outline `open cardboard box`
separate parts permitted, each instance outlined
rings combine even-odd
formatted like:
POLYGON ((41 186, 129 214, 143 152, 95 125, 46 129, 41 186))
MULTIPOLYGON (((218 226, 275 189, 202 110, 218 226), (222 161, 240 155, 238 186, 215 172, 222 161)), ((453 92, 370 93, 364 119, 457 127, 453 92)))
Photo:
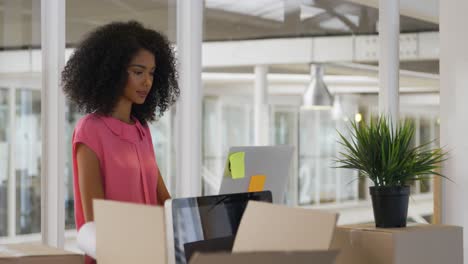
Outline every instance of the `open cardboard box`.
MULTIPOLYGON (((307 209, 291 208, 259 202, 249 202, 240 224, 234 245, 233 253, 215 254, 198 254, 193 257, 191 263, 203 264, 224 262, 229 263, 239 262, 272 263, 272 259, 287 261, 293 263, 305 263, 306 259, 309 263, 322 264, 332 264, 337 252, 329 250, 338 214, 307 209)), ((164 207, 149 206, 100 200, 95 200, 94 204, 96 228, 96 248, 97 260, 99 264, 142 263, 167 263, 165 234, 164 207)))
POLYGON ((338 215, 334 213, 316 210, 295 208, 253 201, 249 201, 243 216, 235 240, 232 253, 216 254, 198 254, 191 258, 190 264, 210 264, 221 263, 225 264, 236 263, 276 264, 285 263, 296 263, 333 264, 338 252, 337 250, 329 250, 336 224, 338 215))
POLYGON ((4 244, 0 245, 0 263, 23 264, 60 264, 64 263, 71 264, 80 264, 84 263, 84 256, 82 255, 54 248, 38 243, 23 243, 19 244, 4 244))
POLYGON ((424 225, 410 226, 406 228, 376 228, 372 225, 353 225, 337 227, 332 243, 332 248, 339 249, 340 253, 335 264, 439 264, 443 263, 452 264, 463 264, 463 231, 461 227, 440 225, 424 225))

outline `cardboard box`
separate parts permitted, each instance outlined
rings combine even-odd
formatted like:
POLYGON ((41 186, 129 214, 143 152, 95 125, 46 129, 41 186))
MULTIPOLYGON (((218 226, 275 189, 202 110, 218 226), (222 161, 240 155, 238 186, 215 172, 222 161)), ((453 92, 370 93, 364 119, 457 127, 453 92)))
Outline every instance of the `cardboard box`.
POLYGON ((166 241, 164 217, 164 208, 159 206, 152 206, 101 200, 94 200, 94 210, 96 229, 96 251, 97 263, 102 264, 120 264, 137 263, 142 264, 167 263, 166 253, 166 241))
POLYGON ((238 253, 228 254, 230 253, 202 254, 196 253, 191 259, 190 264, 220 264, 218 263, 227 264, 249 263, 262 264, 283 264, 287 263, 302 264, 333 264, 338 252, 336 251, 330 251, 318 251, 296 252, 260 252, 238 253))
POLYGON ((71 264, 84 264, 84 256, 82 255, 50 247, 37 243, 23 243, 21 244, 4 244, 0 245, 0 263, 23 264, 60 264, 64 263, 71 264))
POLYGON ((463 233, 462 227, 437 225, 420 225, 404 228, 386 229, 378 228, 368 225, 360 225, 356 226, 347 226, 337 227, 331 247, 340 251, 336 264, 439 264, 443 263, 452 264, 463 264, 463 233))
MULTIPOLYGON (((337 251, 328 251, 337 219, 337 214, 315 210, 294 208, 258 202, 249 202, 242 218, 234 244, 234 253, 216 254, 203 254, 192 258, 190 263, 227 263, 286 263, 307 263, 322 264, 332 264, 337 255, 337 251), (271 262, 274 260, 284 260, 281 262, 271 262)), ((164 215, 164 208, 160 207, 108 201, 94 200, 94 211, 96 227, 96 248, 97 260, 98 264, 157 263, 167 263, 164 215)))
POLYGON ((332 239, 338 215, 334 213, 316 210, 295 208, 253 201, 249 201, 238 229, 232 253, 206 254, 197 254, 190 260, 190 264, 212 264, 219 263, 228 264, 241 263, 270 264, 298 263, 333 264, 338 252, 328 250, 332 239))
POLYGON ((338 214, 324 211, 300 208, 295 208, 279 205, 250 201, 247 206, 238 229, 232 252, 294 251, 328 250, 333 236, 338 216, 338 214))

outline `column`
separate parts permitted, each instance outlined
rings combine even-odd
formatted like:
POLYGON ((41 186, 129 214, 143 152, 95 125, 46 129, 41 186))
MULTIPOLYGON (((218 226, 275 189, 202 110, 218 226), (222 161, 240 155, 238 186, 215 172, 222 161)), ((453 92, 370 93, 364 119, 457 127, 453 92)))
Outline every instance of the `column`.
MULTIPOLYGON (((447 224, 459 225, 464 227, 463 241, 468 240, 468 208, 466 204, 468 200, 468 139, 467 135, 468 127, 468 106, 467 102, 468 96, 468 54, 467 50, 468 44, 468 36, 466 32, 468 2, 455 0, 442 0, 440 4, 440 112, 441 146, 450 151, 448 159, 443 165, 442 173, 453 181, 442 180, 442 223, 447 224)), ((465 259, 464 263, 468 263, 468 244, 464 242, 464 251, 465 259)))
POLYGON ((177 123, 176 170, 176 196, 196 196, 201 194, 201 169, 202 163, 201 156, 202 102, 203 98, 201 76, 201 62, 203 22, 203 1, 195 1, 177 0, 177 50, 179 65, 179 84, 181 92, 177 107, 176 115, 177 123))

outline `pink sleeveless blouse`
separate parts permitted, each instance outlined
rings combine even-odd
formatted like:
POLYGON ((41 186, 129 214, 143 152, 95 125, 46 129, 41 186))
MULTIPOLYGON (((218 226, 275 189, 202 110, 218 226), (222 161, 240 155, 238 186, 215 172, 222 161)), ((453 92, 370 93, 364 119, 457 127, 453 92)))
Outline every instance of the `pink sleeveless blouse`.
MULTIPOLYGON (((104 191, 105 199, 119 201, 153 205, 157 205, 157 198, 156 191, 159 174, 159 170, 156 161, 150 131, 148 127, 141 124, 138 120, 134 118, 135 124, 128 124, 112 117, 95 114, 88 114, 78 121, 74 131, 72 139, 73 153, 73 171, 75 218, 77 231, 85 222, 81 198, 79 188, 77 159, 76 154, 77 145, 80 143, 86 145, 95 153, 99 160, 100 168, 104 191)), ((92 263, 90 258, 86 258, 86 263, 92 263)))

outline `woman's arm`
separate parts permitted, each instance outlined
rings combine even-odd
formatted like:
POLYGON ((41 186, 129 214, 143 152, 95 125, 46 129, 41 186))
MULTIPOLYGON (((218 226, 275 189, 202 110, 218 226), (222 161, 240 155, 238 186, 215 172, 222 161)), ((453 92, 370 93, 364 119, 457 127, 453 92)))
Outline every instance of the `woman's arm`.
POLYGON ((100 171, 99 160, 97 156, 90 148, 83 144, 78 144, 76 156, 77 154, 78 175, 79 187, 83 209, 85 221, 86 222, 94 221, 93 206, 93 199, 104 199, 104 193, 102 181, 102 177, 100 171))
POLYGON ((156 193, 157 191, 157 200, 159 205, 164 205, 164 203, 167 199, 171 199, 171 197, 166 187, 162 175, 161 177, 161 173, 158 174, 160 175, 158 178, 157 188, 156 193))

